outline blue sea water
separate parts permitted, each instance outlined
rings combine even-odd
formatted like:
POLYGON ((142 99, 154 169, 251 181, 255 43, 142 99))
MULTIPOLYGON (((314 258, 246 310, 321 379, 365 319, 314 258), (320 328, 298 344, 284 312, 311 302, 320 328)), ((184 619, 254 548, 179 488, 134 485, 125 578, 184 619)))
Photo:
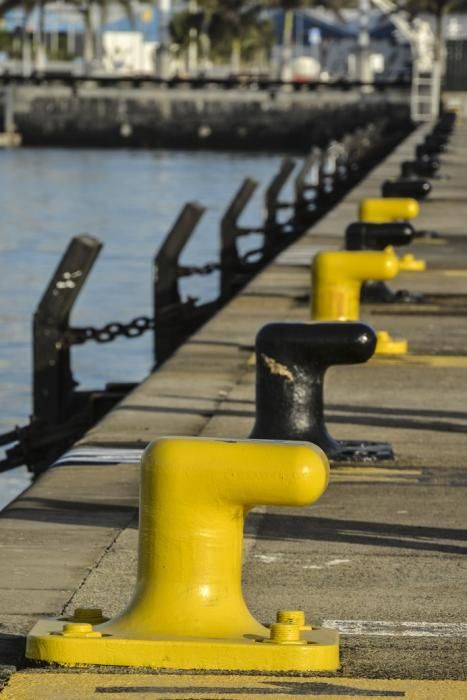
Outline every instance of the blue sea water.
MULTIPOLYGON (((184 264, 200 264, 217 259, 219 247, 219 218, 245 176, 254 177, 264 186, 279 164, 279 156, 230 153, 165 151, 30 149, 0 150, 0 323, 0 433, 26 423, 31 410, 31 321, 33 312, 70 238, 81 233, 92 234, 104 242, 104 248, 79 299, 71 320, 72 325, 102 325, 111 321, 127 321, 138 315, 152 315, 152 259, 183 204, 188 201, 200 201, 208 208, 182 258, 184 264)), ((87 344, 73 349, 73 371, 82 388, 97 388, 109 381, 134 382, 146 377, 152 363, 152 339, 150 332, 137 340, 119 339, 108 345, 87 344)), ((0 509, 29 484, 29 476, 23 467, 0 475, 0 509)), ((183 290, 204 300, 217 296, 218 276, 184 279, 183 290)), ((263 188, 259 186, 257 194, 244 213, 242 223, 260 224, 261 196, 263 188)), ((252 237, 245 247, 257 248, 258 240, 252 237)))

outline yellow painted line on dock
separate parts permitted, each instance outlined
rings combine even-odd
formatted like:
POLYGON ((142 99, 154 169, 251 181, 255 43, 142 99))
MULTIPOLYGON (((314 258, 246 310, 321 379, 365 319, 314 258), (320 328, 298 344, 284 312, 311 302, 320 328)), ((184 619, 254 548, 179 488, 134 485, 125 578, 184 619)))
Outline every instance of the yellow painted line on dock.
POLYGON ((338 466, 334 465, 331 470, 330 480, 340 482, 365 482, 372 483, 376 482, 407 483, 417 483, 423 472, 418 469, 391 469, 378 466, 338 466))
POLYGON ((374 356, 369 362, 372 364, 380 366, 389 365, 418 365, 443 368, 467 368, 467 355, 454 356, 446 355, 417 355, 408 353, 407 355, 393 356, 374 356))
POLYGON ((445 245, 448 241, 444 238, 421 238, 416 241, 417 245, 442 246, 445 245))
POLYGON ((285 676, 267 677, 261 676, 140 674, 73 672, 50 672, 24 671, 13 675, 2 695, 3 700, 87 700, 93 698, 116 698, 123 700, 161 699, 168 700, 196 699, 203 700, 258 700, 266 698, 292 699, 299 697, 318 697, 322 700, 353 700, 360 698, 372 698, 376 700, 391 698, 402 698, 406 700, 467 700, 467 682, 457 681, 393 680, 314 677, 289 677, 285 676))
POLYGON ((467 277, 467 270, 465 269, 445 269, 437 271, 441 274, 448 277, 467 277))

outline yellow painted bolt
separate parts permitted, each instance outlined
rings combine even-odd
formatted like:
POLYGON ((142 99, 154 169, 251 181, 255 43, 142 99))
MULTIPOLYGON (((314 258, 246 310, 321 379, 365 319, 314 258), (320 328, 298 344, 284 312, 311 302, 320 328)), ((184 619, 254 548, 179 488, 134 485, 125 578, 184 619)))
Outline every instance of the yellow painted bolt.
POLYGON ((71 622, 63 625, 62 633, 61 634, 65 637, 99 638, 102 637, 102 633, 94 630, 92 625, 88 623, 79 623, 71 622))
POLYGON ((370 198, 361 200, 359 207, 359 217, 360 221, 368 223, 387 223, 399 220, 410 220, 415 218, 419 215, 420 209, 419 203, 415 199, 409 198, 370 198))
POLYGON ((270 639, 265 641, 273 644, 294 645, 303 645, 308 643, 300 638, 301 627, 295 623, 277 622, 270 625, 270 639))
POLYGON ((63 626, 63 633, 65 636, 70 635, 85 635, 93 631, 93 626, 88 623, 68 623, 63 626))
POLYGON ((276 622, 281 623, 285 623, 298 625, 301 630, 310 630, 313 628, 311 626, 305 624, 305 612, 298 610, 279 610, 276 615, 276 622))
MULTIPOLYGON (((357 321, 360 316, 360 297, 362 282, 369 280, 387 280, 396 276, 399 269, 398 259, 390 247, 382 251, 326 251, 319 253, 314 257, 312 267, 312 306, 311 313, 313 320, 326 321, 357 321)), ((407 340, 393 340, 386 331, 379 331, 375 354, 403 354, 407 352, 407 340)))
POLYGON ((103 616, 102 609, 98 608, 75 608, 73 615, 70 619, 71 622, 85 622, 90 623, 94 625, 99 624, 109 619, 103 616))
POLYGON ((276 615, 276 621, 282 623, 295 624, 301 626, 305 625, 305 615, 303 611, 297 610, 279 610, 276 615))

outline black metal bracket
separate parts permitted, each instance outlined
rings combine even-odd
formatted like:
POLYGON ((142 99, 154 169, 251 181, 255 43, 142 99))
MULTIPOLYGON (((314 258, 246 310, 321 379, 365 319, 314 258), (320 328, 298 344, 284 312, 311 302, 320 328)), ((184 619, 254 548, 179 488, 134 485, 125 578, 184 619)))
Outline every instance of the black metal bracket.
POLYGON ((316 218, 316 214, 318 207, 319 181, 319 174, 323 155, 321 149, 313 148, 305 159, 296 176, 294 181, 295 201, 294 206, 295 208, 294 217, 297 227, 302 230, 313 223, 316 218))
POLYGON ((101 241, 85 234, 72 239, 56 269, 35 311, 33 322, 33 409, 30 423, 1 436, 0 444, 11 445, 6 451, 6 459, 0 462, 0 471, 25 463, 34 473, 39 473, 45 469, 92 425, 126 395, 133 385, 113 384, 100 391, 77 391, 78 382, 73 378, 70 346, 66 339, 69 332, 69 317, 102 247, 101 241))
POLYGON ((66 420, 72 411, 73 395, 77 383, 73 378, 70 362, 70 349, 62 343, 62 339, 69 326, 69 318, 74 305, 102 248, 101 241, 88 235, 82 235, 72 239, 55 272, 34 314, 33 327, 33 419, 58 424, 66 420))
POLYGON ((264 245, 264 254, 265 258, 270 259, 278 252, 287 245, 290 239, 289 236, 295 234, 296 230, 293 224, 293 218, 291 215, 284 223, 279 220, 279 212, 289 209, 292 213, 294 204, 292 202, 280 201, 280 195, 288 179, 296 166, 296 162, 292 158, 286 157, 281 160, 278 171, 273 177, 265 191, 264 198, 265 217, 264 224, 264 232, 265 236, 264 245))
POLYGON ((257 259, 250 261, 240 254, 238 243, 240 237, 254 233, 264 233, 264 228, 241 227, 238 222, 244 210, 253 196, 259 183, 251 178, 245 178, 229 204, 221 220, 220 229, 221 250, 220 254, 221 282, 220 286, 222 299, 226 300, 232 297, 264 263, 263 248, 256 251, 251 251, 249 255, 257 259))
POLYGON ((158 367, 162 363, 219 308, 219 300, 197 305, 197 300, 190 297, 183 301, 180 289, 180 279, 186 271, 180 264, 180 257, 205 211, 205 207, 195 201, 185 204, 154 259, 154 308, 155 330, 154 353, 155 363, 158 367))

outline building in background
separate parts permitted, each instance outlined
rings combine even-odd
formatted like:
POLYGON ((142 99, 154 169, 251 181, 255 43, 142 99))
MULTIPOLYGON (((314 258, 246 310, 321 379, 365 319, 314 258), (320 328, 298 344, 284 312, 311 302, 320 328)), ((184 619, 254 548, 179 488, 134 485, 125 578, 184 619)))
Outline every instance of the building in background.
POLYGON ((153 75, 156 69, 156 55, 159 44, 159 17, 156 8, 147 7, 132 20, 125 15, 102 26, 102 67, 107 72, 121 74, 139 73, 153 75))
MULTIPOLYGON (((129 17, 123 5, 115 2, 105 6, 71 5, 61 2, 46 3, 41 13, 37 8, 26 15, 22 9, 11 10, 2 20, 0 36, 0 72, 21 70, 26 76, 34 70, 65 71, 76 73, 135 74, 162 75, 160 63, 164 52, 164 75, 196 75, 200 73, 221 76, 244 73, 278 76, 296 81, 331 81, 358 78, 358 50, 359 14, 357 9, 341 9, 338 14, 322 9, 302 9, 293 11, 291 31, 285 31, 285 13, 279 9, 262 13, 273 28, 259 59, 259 53, 249 52, 244 48, 233 53, 235 60, 213 54, 200 42, 201 31, 184 45, 170 37, 170 18, 190 11, 198 4, 179 0, 160 0, 158 5, 138 4, 129 17), (284 37, 288 35, 289 46, 284 47, 284 37)), ((390 19, 374 8, 368 18, 371 72, 377 80, 409 80, 411 75, 411 48, 390 19)), ((446 87, 450 90, 467 90, 467 14, 453 14, 445 17, 443 26, 446 43, 446 87)), ((436 22, 428 15, 421 15, 434 26, 436 22)))

